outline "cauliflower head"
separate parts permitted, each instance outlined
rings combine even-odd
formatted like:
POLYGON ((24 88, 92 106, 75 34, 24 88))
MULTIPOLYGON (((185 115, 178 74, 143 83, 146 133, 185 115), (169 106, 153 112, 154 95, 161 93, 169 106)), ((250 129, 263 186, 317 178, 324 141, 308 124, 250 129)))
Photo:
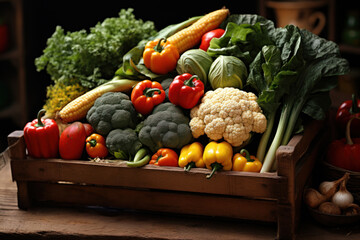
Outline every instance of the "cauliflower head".
POLYGON ((262 133, 266 130, 267 120, 256 100, 257 100, 257 96, 253 93, 243 91, 239 89, 230 87, 226 87, 224 88, 218 88, 212 91, 207 91, 202 99, 200 104, 192 109, 190 113, 191 120, 189 124, 194 138, 197 138, 205 134, 211 139, 216 141, 217 140, 223 139, 235 147, 240 146, 251 137, 251 132, 262 133))

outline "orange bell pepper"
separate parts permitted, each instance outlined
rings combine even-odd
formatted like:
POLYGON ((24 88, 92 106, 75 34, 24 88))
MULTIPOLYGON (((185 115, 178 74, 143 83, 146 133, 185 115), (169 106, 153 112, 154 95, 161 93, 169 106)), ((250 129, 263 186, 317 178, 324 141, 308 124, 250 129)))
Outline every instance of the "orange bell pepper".
POLYGON ((149 163, 150 164, 152 164, 160 166, 171 166, 178 167, 178 155, 174 150, 167 148, 160 148, 152 157, 149 163))
POLYGON ((103 136, 99 134, 94 133, 92 134, 86 138, 86 150, 88 155, 92 158, 97 158, 95 157, 103 158, 107 156, 108 154, 108 150, 106 146, 105 138, 103 136))
POLYGON ((261 172, 260 171, 262 167, 262 164, 256 157, 252 155, 250 157, 250 153, 247 150, 243 149, 239 152, 241 153, 236 153, 233 157, 233 165, 232 170, 235 171, 257 172, 261 172))
POLYGON ((145 66, 153 72, 157 74, 166 74, 172 71, 176 68, 177 62, 180 56, 178 51, 176 47, 163 38, 159 39, 156 39, 147 43, 144 50, 143 55, 143 59, 145 66))

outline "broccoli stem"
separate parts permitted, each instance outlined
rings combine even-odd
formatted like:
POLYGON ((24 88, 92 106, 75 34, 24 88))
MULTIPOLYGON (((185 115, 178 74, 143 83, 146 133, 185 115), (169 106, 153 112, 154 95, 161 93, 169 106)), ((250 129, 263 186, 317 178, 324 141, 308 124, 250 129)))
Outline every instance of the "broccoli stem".
POLYGON ((127 161, 127 166, 132 167, 141 167, 147 164, 150 160, 151 158, 149 153, 148 155, 148 150, 146 148, 142 148, 138 150, 134 157, 133 161, 127 161))
POLYGON ((271 112, 268 118, 267 126, 266 130, 263 134, 260 140, 259 145, 257 151, 257 157, 259 161, 263 162, 267 148, 268 143, 271 135, 275 120, 276 112, 277 111, 272 111, 274 112, 271 112))

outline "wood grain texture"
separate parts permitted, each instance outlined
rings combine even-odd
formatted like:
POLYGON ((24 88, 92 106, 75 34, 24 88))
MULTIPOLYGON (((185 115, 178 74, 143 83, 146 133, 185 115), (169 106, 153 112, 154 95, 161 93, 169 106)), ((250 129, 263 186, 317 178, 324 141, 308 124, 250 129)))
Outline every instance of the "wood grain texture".
MULTIPOLYGON (((177 240, 181 239, 196 240, 232 240, 236 239, 247 240, 274 240, 277 234, 276 224, 254 221, 229 219, 214 217, 201 217, 192 215, 174 214, 164 214, 157 212, 124 210, 108 208, 101 208, 49 207, 44 206, 32 208, 26 211, 19 210, 17 206, 17 190, 16 183, 12 182, 9 162, 0 172, 0 239, 23 240, 57 240, 61 239, 82 240, 117 240, 121 239, 132 240, 177 240)), ((307 216, 304 210, 296 239, 303 240, 316 240, 320 239, 335 240, 341 239, 356 240, 360 238, 360 226, 350 226, 343 228, 327 228, 319 225, 307 216)), ((248 205, 240 206, 251 209, 248 205)), ((194 201, 194 205, 201 204, 194 201)))

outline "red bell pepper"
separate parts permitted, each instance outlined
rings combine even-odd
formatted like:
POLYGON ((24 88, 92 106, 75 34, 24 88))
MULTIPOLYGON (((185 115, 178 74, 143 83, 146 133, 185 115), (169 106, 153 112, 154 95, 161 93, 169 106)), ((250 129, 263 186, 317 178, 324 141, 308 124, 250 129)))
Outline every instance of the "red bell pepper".
POLYGON ((8 26, 4 23, 3 22, 1 18, 0 20, 0 53, 5 51, 8 47, 9 39, 9 35, 8 26))
POLYGON ((170 85, 168 94, 170 102, 181 107, 186 109, 190 109, 197 105, 200 99, 204 94, 204 84, 196 75, 192 75, 188 73, 184 73, 184 74, 176 76, 173 81, 170 85))
MULTIPOLYGON (((352 99, 353 100, 348 100, 342 103, 338 108, 335 120, 337 126, 340 132, 340 133, 344 133, 346 130, 346 126, 350 119, 354 117, 360 117, 360 99, 357 98, 356 94, 353 94, 352 99)), ((354 119, 351 125, 351 131, 352 137, 360 137, 360 120, 358 119, 354 119)))
POLYGON ((58 156, 59 148, 59 129, 57 123, 52 119, 41 119, 41 117, 47 112, 43 109, 38 112, 37 119, 35 119, 31 122, 27 123, 24 128, 24 135, 26 146, 28 151, 28 155, 37 158, 55 158, 58 156))
POLYGON ((155 81, 145 80, 144 80, 140 82, 133 88, 131 95, 131 100, 133 104, 136 111, 144 115, 151 113, 151 112, 155 106, 163 102, 164 101, 166 96, 164 91, 160 83, 155 81))
POLYGON ((349 170, 354 171, 360 172, 360 138, 351 138, 350 133, 350 126, 352 121, 357 119, 360 120, 360 117, 354 117, 349 120, 346 127, 346 137, 338 140, 335 140, 329 144, 327 155, 327 161, 334 166, 349 170))
POLYGON ((204 34, 202 37, 201 43, 199 48, 205 51, 207 51, 209 47, 211 39, 214 38, 219 38, 224 34, 225 30, 221 29, 216 29, 211 31, 210 31, 204 34))
POLYGON ((151 159, 149 163, 150 164, 161 166, 171 166, 178 167, 178 155, 174 150, 167 148, 160 148, 151 158, 151 159))

